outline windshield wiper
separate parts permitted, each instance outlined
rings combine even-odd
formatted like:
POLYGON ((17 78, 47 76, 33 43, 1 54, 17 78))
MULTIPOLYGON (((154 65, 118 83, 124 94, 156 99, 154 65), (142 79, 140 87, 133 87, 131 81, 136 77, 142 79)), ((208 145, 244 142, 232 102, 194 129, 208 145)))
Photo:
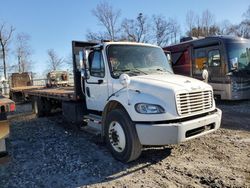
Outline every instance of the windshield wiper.
POLYGON ((154 69, 157 71, 164 72, 168 72, 172 74, 172 72, 166 69, 160 68, 154 69))
POLYGON ((147 75, 149 75, 147 73, 137 68, 135 68, 131 70, 133 70, 139 71, 139 72, 144 74, 147 75))
POLYGON ((147 75, 147 73, 137 68, 132 68, 134 69, 119 69, 112 71, 115 72, 128 72, 133 74, 134 73, 142 73, 146 75, 147 75))

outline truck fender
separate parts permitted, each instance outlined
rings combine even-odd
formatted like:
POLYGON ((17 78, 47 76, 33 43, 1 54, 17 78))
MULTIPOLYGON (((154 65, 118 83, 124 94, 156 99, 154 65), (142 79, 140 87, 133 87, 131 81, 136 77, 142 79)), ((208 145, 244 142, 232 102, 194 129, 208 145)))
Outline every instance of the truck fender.
POLYGON ((102 113, 102 135, 104 135, 104 124, 105 126, 106 117, 109 112, 114 109, 121 108, 126 112, 132 121, 158 121, 163 120, 167 118, 166 115, 171 116, 174 116, 172 115, 177 113, 176 112, 168 111, 167 114, 165 113, 160 114, 156 114, 153 116, 149 116, 144 114, 140 114, 135 110, 134 105, 137 103, 150 103, 160 105, 165 109, 169 109, 165 102, 159 99, 153 95, 145 93, 138 93, 134 91, 130 91, 129 94, 129 99, 128 101, 127 94, 124 90, 124 92, 120 92, 117 96, 113 96, 108 100, 102 113))
POLYGON ((109 100, 105 106, 105 107, 102 113, 102 131, 101 133, 103 138, 104 136, 104 129, 107 115, 110 111, 114 109, 121 108, 129 115, 129 114, 124 106, 119 101, 115 100, 109 100))

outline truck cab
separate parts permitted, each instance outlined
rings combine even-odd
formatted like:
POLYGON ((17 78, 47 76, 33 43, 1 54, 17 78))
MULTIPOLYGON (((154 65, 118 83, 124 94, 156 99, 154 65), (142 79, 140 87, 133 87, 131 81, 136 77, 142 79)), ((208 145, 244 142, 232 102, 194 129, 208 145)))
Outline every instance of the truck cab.
POLYGON ((212 87, 204 82, 191 78, 174 74, 168 59, 160 47, 148 44, 133 43, 127 42, 103 42, 99 44, 73 41, 73 54, 75 90, 76 98, 82 98, 85 114, 84 119, 87 120, 87 124, 94 123, 100 126, 101 134, 114 157, 120 161, 127 162, 134 160, 139 157, 142 149, 144 145, 158 145, 177 144, 212 132, 220 127, 221 119, 221 111, 215 105, 212 87))

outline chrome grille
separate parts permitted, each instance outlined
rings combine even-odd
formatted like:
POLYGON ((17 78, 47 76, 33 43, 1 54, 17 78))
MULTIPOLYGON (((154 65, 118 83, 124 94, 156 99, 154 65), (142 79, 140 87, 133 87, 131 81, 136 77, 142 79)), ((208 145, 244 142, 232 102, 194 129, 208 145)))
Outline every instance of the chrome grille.
POLYGON ((208 110, 208 109, 212 108, 213 102, 212 91, 198 91, 200 92, 183 93, 177 94, 176 98, 177 106, 177 110, 180 116, 181 115, 188 115, 192 114, 197 113, 208 110))

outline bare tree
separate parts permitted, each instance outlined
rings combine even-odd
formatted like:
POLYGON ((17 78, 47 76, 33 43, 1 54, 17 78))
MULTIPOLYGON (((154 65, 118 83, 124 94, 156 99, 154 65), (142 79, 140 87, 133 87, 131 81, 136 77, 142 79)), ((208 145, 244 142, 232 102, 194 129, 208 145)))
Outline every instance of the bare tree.
POLYGON ((231 24, 229 20, 223 20, 223 21, 219 23, 219 34, 222 35, 230 35, 231 33, 232 24, 231 24))
POLYGON ((91 42, 95 42, 100 41, 104 39, 108 39, 110 37, 104 33, 101 32, 97 33, 93 32, 89 30, 86 35, 87 40, 91 42))
POLYGON ((244 18, 248 20, 250 20, 250 5, 249 5, 247 10, 243 15, 244 18))
POLYGON ((249 39, 250 37, 250 5, 249 5, 247 10, 243 15, 244 20, 240 23, 239 27, 241 34, 242 37, 247 38, 249 39))
POLYGON ((214 16, 209 10, 205 10, 204 12, 203 10, 202 17, 202 24, 203 34, 204 36, 208 36, 209 34, 209 29, 213 24, 214 26, 214 16))
POLYGON ((249 39, 250 37, 250 21, 246 20, 244 20, 238 25, 236 25, 234 29, 235 29, 236 33, 237 36, 249 39))
POLYGON ((139 13, 136 19, 124 19, 121 26, 125 36, 123 37, 127 40, 137 42, 145 42, 148 40, 147 37, 148 33, 149 35, 149 31, 147 23, 147 17, 143 16, 143 14, 141 13, 139 13))
POLYGON ((196 15, 196 19, 195 17, 196 21, 196 28, 193 28, 192 32, 192 36, 198 37, 203 35, 200 34, 202 33, 202 29, 201 20, 199 15, 196 15), (196 33, 195 31, 196 29, 196 33))
POLYGON ((176 19, 170 18, 169 21, 171 28, 171 43, 177 43, 177 35, 180 34, 181 30, 180 32, 180 26, 177 21, 176 19))
POLYGON ((144 17, 142 13, 139 13, 137 19, 138 26, 137 30, 137 34, 138 38, 137 37, 137 42, 143 42, 144 38, 143 40, 143 35, 145 35, 146 31, 146 17, 144 17))
POLYGON ((135 27, 136 23, 135 25, 135 20, 131 19, 129 19, 125 18, 122 23, 122 26, 121 26, 124 33, 123 39, 124 37, 125 39, 126 40, 131 41, 135 41, 133 42, 137 41, 137 39, 135 31, 136 25, 135 27))
POLYGON ((64 62, 65 66, 66 65, 67 70, 72 71, 73 71, 73 63, 72 54, 70 53, 65 57, 64 62))
POLYGON ((114 10, 113 7, 106 2, 101 2, 101 3, 97 5, 97 7, 93 10, 92 11, 93 15, 97 18, 100 24, 106 28, 107 34, 110 40, 112 40, 112 41, 116 39, 116 35, 118 31, 117 26, 117 22, 121 14, 121 11, 119 10, 114 10))
POLYGON ((243 19, 239 24, 231 25, 228 27, 228 34, 234 35, 240 37, 248 38, 249 40, 250 36, 250 4, 246 12, 242 15, 243 17, 243 19))
POLYGON ((155 39, 158 46, 163 46, 167 45, 170 37, 171 32, 171 26, 169 22, 168 22, 164 16, 160 15, 153 15, 153 22, 152 26, 153 32, 153 38, 155 39))
POLYGON ((188 27, 187 35, 197 37, 204 36, 204 37, 217 34, 220 32, 219 29, 219 28, 215 23, 214 15, 208 10, 204 10, 206 11, 203 11, 202 16, 197 15, 195 16, 194 17, 194 13, 191 11, 188 12, 186 18, 186 23, 188 27))
POLYGON ((62 65, 64 63, 64 59, 59 57, 54 50, 55 49, 49 49, 47 52, 49 60, 48 58, 48 61, 50 69, 54 71, 59 69, 62 65))
POLYGON ((195 24, 195 15, 193 11, 189 10, 186 15, 186 24, 188 28, 188 33, 187 31, 188 36, 192 37, 192 29, 194 28, 195 24))
POLYGON ((4 24, 0 24, 0 40, 1 50, 1 54, 3 61, 4 77, 6 79, 7 79, 7 75, 6 66, 7 68, 6 61, 6 56, 7 46, 9 45, 12 35, 14 31, 14 27, 12 26, 8 27, 3 23, 4 24))
POLYGON ((19 33, 16 37, 16 54, 18 62, 18 68, 19 72, 27 72, 31 65, 30 55, 31 57, 32 51, 30 45, 28 44, 30 40, 30 36, 28 34, 24 33, 19 33))

